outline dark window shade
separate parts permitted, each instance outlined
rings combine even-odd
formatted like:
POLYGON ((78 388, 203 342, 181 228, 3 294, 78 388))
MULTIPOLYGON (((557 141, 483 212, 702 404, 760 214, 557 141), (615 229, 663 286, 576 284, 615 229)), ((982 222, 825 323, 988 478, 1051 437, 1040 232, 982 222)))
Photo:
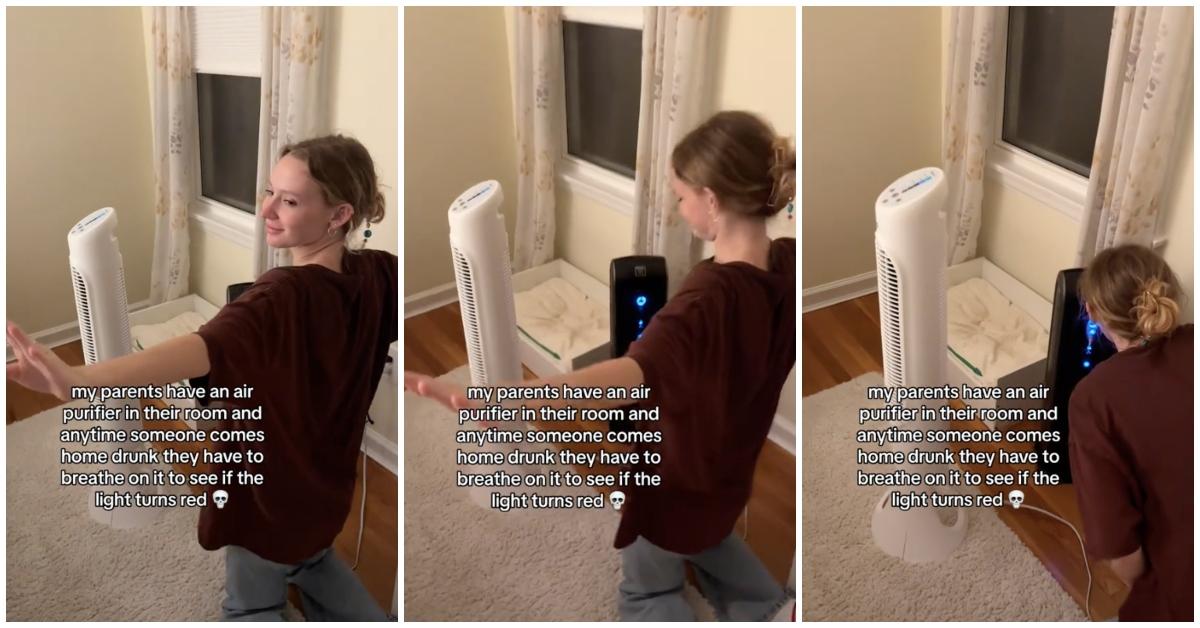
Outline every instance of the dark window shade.
POLYGON ((260 78, 211 74, 196 74, 197 86, 201 182, 201 191, 203 196, 250 213, 255 212, 259 122, 260 78))
POLYGON ((641 76, 641 44, 642 34, 640 30, 563 21, 564 67, 568 151, 571 155, 632 178, 635 171, 641 76))
POLYGON ((1113 7, 1010 7, 1009 15, 1002 140, 1084 176, 1089 176, 1100 112, 1113 14, 1113 7))

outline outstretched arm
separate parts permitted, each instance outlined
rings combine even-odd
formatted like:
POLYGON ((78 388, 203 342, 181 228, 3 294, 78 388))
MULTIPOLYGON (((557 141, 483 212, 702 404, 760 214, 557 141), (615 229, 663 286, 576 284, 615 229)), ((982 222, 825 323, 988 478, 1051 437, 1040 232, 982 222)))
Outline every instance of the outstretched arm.
POLYGON ((16 361, 7 365, 7 378, 36 391, 50 393, 62 400, 69 400, 70 388, 80 386, 100 387, 157 385, 169 383, 206 374, 210 367, 206 345, 198 334, 189 334, 166 341, 146 350, 88 366, 72 367, 47 348, 29 338, 12 322, 7 324, 7 337, 16 357, 16 361))
MULTIPOLYGON (((610 387, 635 388, 644 382, 642 370, 636 361, 626 356, 597 363, 579 370, 547 378, 514 383, 504 383, 505 387, 541 388, 547 385, 558 390, 564 385, 577 388, 598 387, 605 389, 610 387)), ((466 408, 473 403, 467 401, 465 389, 457 385, 437 380, 427 375, 405 371, 405 389, 435 400, 452 409, 466 408)), ((548 407, 559 409, 569 406, 576 408, 606 408, 623 406, 630 403, 628 399, 602 399, 575 400, 555 399, 505 402, 505 406, 548 407)))

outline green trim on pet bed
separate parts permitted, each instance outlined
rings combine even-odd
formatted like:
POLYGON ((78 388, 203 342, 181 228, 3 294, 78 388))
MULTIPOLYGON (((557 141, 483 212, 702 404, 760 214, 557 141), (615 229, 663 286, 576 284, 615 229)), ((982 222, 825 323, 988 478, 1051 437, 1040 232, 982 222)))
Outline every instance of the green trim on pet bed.
POLYGON ((982 372, 968 361, 951 347, 947 346, 948 350, 960 361, 968 368, 977 376, 981 377, 983 376, 982 372))
POLYGON ((556 360, 561 360, 561 357, 555 352, 551 350, 539 342, 531 335, 526 332, 518 325, 518 331, 541 349, 552 356, 556 360))

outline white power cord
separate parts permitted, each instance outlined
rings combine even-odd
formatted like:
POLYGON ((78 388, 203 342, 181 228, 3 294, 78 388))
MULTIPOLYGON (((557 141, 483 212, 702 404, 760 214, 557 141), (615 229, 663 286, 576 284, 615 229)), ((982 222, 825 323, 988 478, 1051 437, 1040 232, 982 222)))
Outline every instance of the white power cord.
POLYGON ((1090 612, 1090 600, 1093 583, 1093 578, 1088 561, 1085 547, 1080 534, 1076 528, 1069 522, 1057 515, 1053 513, 1038 507, 1030 505, 1024 505, 1020 506, 1014 506, 1014 509, 1026 508, 1040 512, 1057 520, 1071 528, 1076 535, 1080 545, 1088 577, 1088 586, 1086 595, 1085 610, 1089 621, 1094 621, 1090 612))

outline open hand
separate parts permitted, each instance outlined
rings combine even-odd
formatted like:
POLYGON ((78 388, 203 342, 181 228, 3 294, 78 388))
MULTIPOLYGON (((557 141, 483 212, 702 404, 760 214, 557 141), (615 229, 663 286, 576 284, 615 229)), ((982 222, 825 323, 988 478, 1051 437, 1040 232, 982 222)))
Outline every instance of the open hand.
POLYGON ((6 366, 6 375, 8 379, 34 391, 51 394, 63 401, 69 400, 72 386, 86 386, 86 381, 79 370, 68 365, 51 350, 27 337, 14 322, 8 321, 7 326, 7 335, 8 343, 13 349, 16 360, 6 366))
POLYGON ((483 403, 467 400, 466 389, 458 385, 438 380, 430 376, 410 371, 404 371, 404 378, 405 389, 427 398, 437 401, 447 408, 453 410, 468 408, 483 408, 483 403))

